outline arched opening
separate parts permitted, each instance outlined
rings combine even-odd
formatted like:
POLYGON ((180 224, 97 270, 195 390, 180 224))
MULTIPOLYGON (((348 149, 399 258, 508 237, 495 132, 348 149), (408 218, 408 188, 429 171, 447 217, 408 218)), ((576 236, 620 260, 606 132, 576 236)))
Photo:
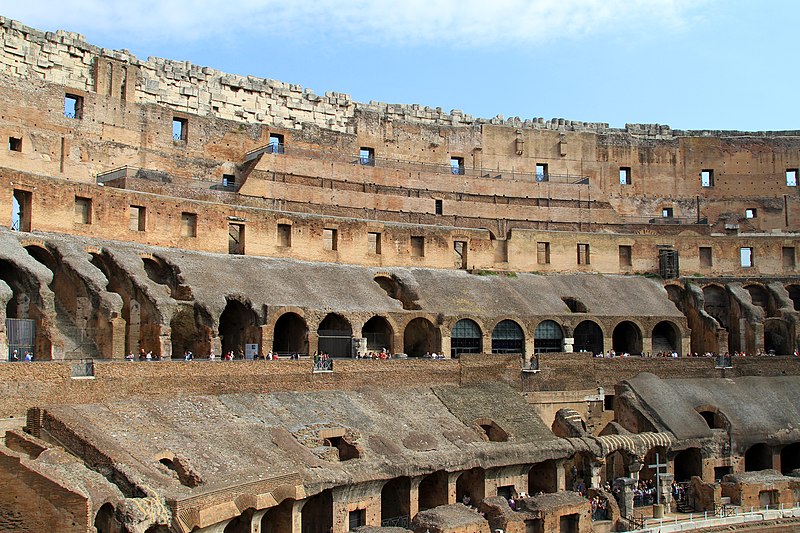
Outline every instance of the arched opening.
POLYGON ((348 320, 339 314, 333 313, 329 313, 322 321, 318 328, 318 349, 320 353, 327 354, 332 357, 350 357, 352 352, 352 328, 348 320))
POLYGON ((729 298, 725 289, 717 285, 709 285, 703 288, 704 306, 704 311, 714 318, 723 328, 729 329, 729 298))
POLYGON ((766 353, 778 355, 788 355, 793 352, 792 341, 790 334, 788 324, 783 320, 779 318, 772 318, 764 321, 764 349, 766 353))
POLYGON ((534 335, 534 353, 557 352, 563 351, 563 332, 559 324, 552 320, 544 320, 537 325, 534 335))
POLYGON ((508 442, 508 433, 492 420, 487 418, 480 418, 475 421, 476 424, 484 434, 488 441, 493 442, 508 442))
POLYGON ((224 528, 223 533, 251 533, 251 524, 252 518, 255 512, 254 508, 247 508, 240 515, 232 519, 224 528))
POLYGON ((524 354, 524 334, 522 329, 516 321, 506 319, 500 322, 496 325, 492 333, 492 344, 491 349, 492 353, 515 353, 524 354))
POLYGON ((692 476, 697 476, 702 478, 702 455, 699 448, 689 448, 676 454, 674 461, 674 471, 675 481, 680 482, 685 482, 690 481, 692 476))
POLYGON ((624 353, 633 354, 641 354, 643 341, 641 332, 638 326, 634 323, 630 321, 621 321, 614 329, 612 336, 612 344, 614 351, 618 354, 624 353))
POLYGON ((540 492, 547 493, 554 493, 558 491, 558 464, 556 460, 548 460, 543 462, 535 464, 528 472, 528 494, 534 495, 540 492))
POLYGON ((380 351, 385 348, 388 353, 393 353, 393 329, 385 317, 375 316, 368 320, 362 328, 362 337, 367 339, 367 350, 372 351, 380 351))
POLYGON ((793 307, 795 311, 800 311, 800 285, 793 284, 791 285, 787 285, 786 288, 789 294, 789 296, 793 303, 793 307))
POLYGON ((601 480, 604 484, 606 481, 611 482, 616 479, 622 477, 627 477, 630 461, 627 453, 621 450, 617 450, 606 456, 604 465, 601 472, 601 480))
POLYGON ((250 308, 237 300, 228 299, 225 309, 219 318, 219 332, 221 339, 223 353, 234 352, 235 357, 243 357, 245 344, 260 344, 260 330, 256 313, 250 308))
POLYGON ((329 489, 310 498, 302 508, 301 527, 302 533, 327 533, 333 527, 333 504, 332 491, 329 489))
POLYGON ((211 349, 210 341, 211 335, 209 327, 200 323, 200 317, 196 316, 195 310, 194 306, 183 306, 175 314, 170 322, 172 354, 172 358, 182 358, 186 350, 190 351, 194 354, 209 354, 211 349))
POLYGON ((652 347, 653 353, 667 353, 678 352, 681 356, 681 338, 680 333, 676 325, 669 321, 660 321, 654 328, 652 332, 652 347))
POLYGON ((599 325, 590 320, 584 320, 578 324, 574 330, 574 350, 581 352, 588 352, 594 354, 603 353, 603 333, 599 325))
POLYGON ((480 328, 477 323, 469 319, 460 319, 454 326, 451 332, 451 357, 458 358, 460 354, 467 353, 482 353, 482 334, 480 328))
POLYGON ((581 301, 573 297, 561 297, 562 300, 567 306, 572 313, 588 313, 588 308, 581 301))
POLYGON ((121 531, 122 527, 119 521, 116 519, 114 506, 111 503, 107 502, 100 507, 95 517, 94 524, 97 533, 117 533, 121 531))
POLYGON ((750 295, 751 300, 754 305, 762 309, 765 317, 774 316, 775 305, 771 305, 771 299, 769 293, 763 286, 755 284, 751 284, 744 287, 750 295))
POLYGON ((338 459, 343 462, 348 460, 360 458, 361 451, 354 445, 343 435, 341 436, 329 436, 323 440, 323 445, 336 448, 338 455, 338 459))
MULTIPOLYGON (((640 472, 640 479, 645 480, 655 480, 656 469, 649 466, 649 465, 662 464, 666 464, 667 455, 667 451, 665 447, 659 446, 650 449, 645 455, 643 461, 643 466, 640 472)), ((659 470, 662 474, 665 472, 663 468, 659 470)))
POLYGON ((781 449, 780 461, 781 459, 781 472, 787 475, 793 473, 794 470, 800 469, 800 442, 796 442, 785 446, 781 449))
POLYGON ((410 521, 410 478, 404 475, 403 477, 395 478, 384 484, 381 493, 381 527, 409 527, 410 521))
POLYGON ((484 499, 485 495, 485 470, 479 467, 475 467, 460 474, 456 482, 456 501, 462 503, 467 502, 473 506, 484 499))
POLYGON ((593 459, 589 453, 583 452, 578 452, 564 463, 566 483, 566 488, 573 491, 580 492, 591 486, 591 466, 593 459))
POLYGON ((438 352, 440 349, 440 338, 437 328, 428 319, 421 317, 417 317, 409 322, 404 331, 404 352, 409 356, 415 357, 422 356, 428 353, 438 352))
POLYGON ((421 511, 434 508, 448 503, 448 476, 446 471, 437 471, 425 477, 420 484, 418 489, 419 497, 419 510, 421 511))
POLYGON ((753 445, 746 450, 744 458, 746 472, 753 471, 759 471, 773 468, 773 462, 772 451, 770 447, 764 443, 760 443, 753 445))
POLYGON ((290 498, 284 500, 278 505, 267 510, 261 520, 261 533, 281 533, 292 530, 292 512, 295 500, 290 498))
POLYGON ((27 276, 23 270, 18 268, 12 263, 6 260, 0 259, 0 279, 10 288, 12 293, 5 307, 7 323, 9 327, 6 331, 8 338, 8 353, 0 354, 3 359, 10 359, 12 351, 16 349, 20 359, 24 356, 25 351, 31 351, 35 357, 40 359, 51 358, 52 350, 49 331, 42 327, 43 320, 38 289, 32 276, 27 276))
POLYGON ((276 322, 273 333, 273 342, 272 351, 277 354, 282 355, 308 355, 308 328, 305 320, 295 313, 291 312, 287 312, 280 316, 276 322))

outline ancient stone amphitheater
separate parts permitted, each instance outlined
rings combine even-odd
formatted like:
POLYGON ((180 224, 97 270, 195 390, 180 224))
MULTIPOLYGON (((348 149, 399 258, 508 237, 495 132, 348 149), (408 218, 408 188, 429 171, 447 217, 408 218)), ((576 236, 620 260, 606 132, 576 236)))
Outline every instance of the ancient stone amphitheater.
POLYGON ((0 151, 0 404, 0 530, 34 532, 342 533, 351 530, 473 533, 604 532, 648 527, 647 517, 667 513, 677 529, 704 526, 798 528, 800 492, 800 276, 798 272, 800 132, 679 131, 663 125, 629 124, 624 128, 558 119, 483 119, 421 106, 355 102, 345 93, 320 94, 283 82, 225 74, 207 67, 98 48, 72 32, 44 33, 0 16, 0 134, 8 146, 0 151), (690 511, 711 519, 686 525, 690 511))

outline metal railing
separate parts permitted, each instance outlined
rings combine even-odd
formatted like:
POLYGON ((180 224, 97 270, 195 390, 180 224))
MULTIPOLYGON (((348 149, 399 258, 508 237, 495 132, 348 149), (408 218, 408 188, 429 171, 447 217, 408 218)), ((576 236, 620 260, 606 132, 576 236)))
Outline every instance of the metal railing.
POLYGON ((728 369, 733 368, 732 361, 732 356, 719 355, 715 357, 715 369, 728 369))
POLYGON ((314 361, 313 368, 313 373, 333 372, 333 359, 320 359, 314 361))
POLYGON ((82 359, 72 363, 71 375, 73 378, 78 377, 94 377, 95 374, 94 369, 94 361, 91 359, 82 359))
POLYGON ((381 520, 381 527, 399 527, 408 529, 410 526, 410 518, 407 514, 402 516, 394 517, 381 520))

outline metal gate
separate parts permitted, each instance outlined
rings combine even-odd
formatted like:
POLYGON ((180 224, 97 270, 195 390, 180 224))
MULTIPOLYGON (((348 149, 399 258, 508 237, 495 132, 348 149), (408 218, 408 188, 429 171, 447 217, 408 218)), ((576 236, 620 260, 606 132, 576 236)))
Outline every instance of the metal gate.
POLYGON ((34 319, 17 319, 9 318, 5 321, 8 340, 8 347, 7 360, 13 360, 12 354, 15 349, 18 355, 18 360, 22 360, 26 350, 34 355, 35 331, 36 327, 34 319))
POLYGON ((352 333, 349 331, 325 330, 318 331, 318 352, 325 353, 333 357, 351 357, 352 351, 352 333))
POLYGON ((658 250, 659 252, 659 274, 664 279, 673 279, 679 277, 679 260, 678 251, 670 248, 662 248, 658 250))

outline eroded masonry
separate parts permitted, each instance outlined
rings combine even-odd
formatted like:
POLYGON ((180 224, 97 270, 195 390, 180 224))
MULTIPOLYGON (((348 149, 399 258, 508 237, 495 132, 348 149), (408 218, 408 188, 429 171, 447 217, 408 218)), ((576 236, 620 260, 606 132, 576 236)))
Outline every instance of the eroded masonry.
POLYGON ((385 529, 436 533, 613 531, 638 528, 647 513, 730 510, 719 525, 734 523, 740 509, 771 507, 757 516, 776 527, 795 528, 800 496, 800 276, 798 272, 800 132, 679 131, 663 125, 629 124, 624 128, 558 119, 483 119, 421 106, 355 102, 345 93, 318 94, 288 83, 226 74, 206 67, 95 47, 73 32, 44 33, 0 16, 0 141, 0 248, 0 406, 4 435, 0 453, 0 529, 20 531, 319 533, 385 529))

